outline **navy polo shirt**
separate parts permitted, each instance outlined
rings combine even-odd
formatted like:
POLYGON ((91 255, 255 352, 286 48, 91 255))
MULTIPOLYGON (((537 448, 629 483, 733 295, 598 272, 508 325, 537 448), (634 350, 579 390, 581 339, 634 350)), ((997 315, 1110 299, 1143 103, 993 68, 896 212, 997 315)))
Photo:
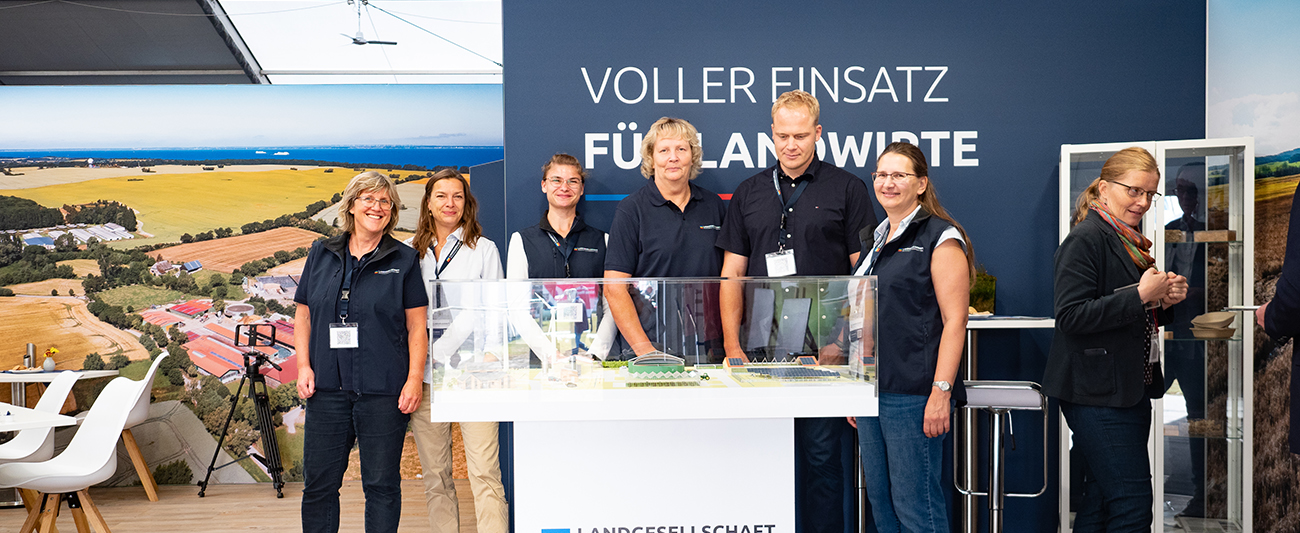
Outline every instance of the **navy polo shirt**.
MULTIPOLYGON (((794 179, 781 172, 779 178, 784 198, 790 198, 799 182, 808 180, 807 186, 787 215, 787 249, 794 249, 797 276, 827 275, 847 275, 851 272, 850 255, 862 251, 858 233, 862 228, 875 228, 877 222, 866 184, 856 176, 834 165, 814 159, 804 174, 794 179)), ((749 258, 746 276, 768 276, 765 255, 778 250, 781 221, 782 202, 773 185, 773 172, 779 170, 779 163, 741 182, 733 195, 717 243, 718 248, 749 258)))
POLYGON ((684 212, 663 197, 652 179, 648 179, 646 185, 619 202, 611 227, 604 269, 630 274, 634 277, 715 277, 721 274, 722 250, 714 246, 725 215, 725 205, 718 195, 694 184, 690 184, 691 198, 684 212))
POLYGON ((329 342, 329 323, 339 322, 339 309, 349 234, 345 233, 314 244, 310 251, 294 297, 296 303, 308 305, 310 313, 309 357, 318 390, 342 390, 365 394, 398 395, 405 383, 410 369, 410 357, 407 340, 406 310, 427 306, 428 299, 422 279, 418 255, 415 250, 385 234, 376 250, 362 258, 359 265, 353 261, 357 273, 353 276, 347 322, 359 324, 359 347, 354 349, 332 349, 329 342))

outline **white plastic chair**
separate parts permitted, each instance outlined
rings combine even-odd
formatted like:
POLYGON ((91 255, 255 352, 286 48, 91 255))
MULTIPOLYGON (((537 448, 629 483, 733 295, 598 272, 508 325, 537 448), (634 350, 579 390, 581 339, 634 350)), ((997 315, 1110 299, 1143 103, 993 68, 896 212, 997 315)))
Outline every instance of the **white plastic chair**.
MULTIPOLYGON (((10 441, 0 445, 0 464, 12 462, 29 462, 42 461, 52 458, 54 454, 54 427, 22 430, 10 441)), ((47 387, 34 409, 37 411, 58 414, 79 376, 76 372, 64 371, 57 376, 47 387)))
POLYGON ((165 352, 156 357, 148 372, 141 381, 137 382, 137 400, 131 410, 121 433, 124 444, 148 497, 151 502, 159 501, 157 485, 133 435, 130 428, 138 425, 148 419, 148 415, 154 378, 162 360, 169 355, 165 352))
POLYGON ((90 533, 89 523, 100 533, 110 533, 106 523, 86 491, 89 486, 105 481, 114 474, 116 466, 116 437, 123 429, 132 404, 138 398, 137 382, 119 377, 110 382, 102 391, 69 444, 57 457, 46 461, 0 464, 0 488, 14 487, 38 491, 40 495, 19 532, 28 533, 34 530, 38 522, 45 522, 47 531, 57 518, 61 502, 67 499, 79 532, 90 533))

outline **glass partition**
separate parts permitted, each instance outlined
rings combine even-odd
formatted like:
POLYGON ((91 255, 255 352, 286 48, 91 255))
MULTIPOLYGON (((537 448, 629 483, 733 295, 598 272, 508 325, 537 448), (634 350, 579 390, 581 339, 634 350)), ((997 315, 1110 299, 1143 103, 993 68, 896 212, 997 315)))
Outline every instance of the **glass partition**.
POLYGON ((789 277, 785 278, 693 279, 659 279, 655 278, 437 281, 433 301, 446 303, 430 311, 430 357, 433 362, 433 390, 446 391, 493 389, 522 390, 539 386, 566 389, 602 389, 617 382, 626 387, 738 386, 745 387, 874 381, 876 369, 876 277, 789 277))

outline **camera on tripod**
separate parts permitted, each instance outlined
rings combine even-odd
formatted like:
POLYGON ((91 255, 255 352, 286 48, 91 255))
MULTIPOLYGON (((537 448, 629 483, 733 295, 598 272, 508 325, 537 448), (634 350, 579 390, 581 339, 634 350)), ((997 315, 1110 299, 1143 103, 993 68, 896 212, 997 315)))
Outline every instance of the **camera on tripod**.
POLYGON ((278 498, 283 498, 283 468, 269 403, 269 394, 264 377, 261 372, 263 365, 269 365, 277 370, 283 370, 269 356, 257 348, 274 348, 276 340, 276 327, 272 324, 241 324, 236 326, 234 343, 236 347, 251 348, 243 354, 244 367, 239 386, 231 398, 230 410, 221 432, 217 445, 203 481, 198 483, 200 490, 197 496, 204 497, 212 473, 250 456, 264 467, 272 479, 278 498), (249 383, 248 398, 253 401, 264 455, 246 453, 221 466, 215 466, 245 383, 249 383))

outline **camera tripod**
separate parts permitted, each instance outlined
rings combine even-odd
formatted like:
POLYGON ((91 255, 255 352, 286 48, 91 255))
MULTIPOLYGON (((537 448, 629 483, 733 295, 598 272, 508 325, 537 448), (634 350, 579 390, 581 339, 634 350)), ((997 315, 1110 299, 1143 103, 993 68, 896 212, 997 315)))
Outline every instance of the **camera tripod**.
MULTIPOLYGON (((247 457, 251 457, 263 465, 271 476, 278 498, 283 498, 282 463, 274 428, 265 378, 260 372, 262 364, 269 364, 277 370, 283 370, 264 354, 254 349, 244 353, 244 373, 236 392, 231 397, 230 411, 222 429, 217 445, 203 481, 198 483, 199 489, 198 496, 203 498, 211 476, 214 471, 235 463, 247 457), (226 436, 245 382, 249 383, 248 396, 254 403, 258 427, 266 457, 253 453, 247 453, 221 466, 214 466, 220 453, 222 444, 226 436)), ((249 335, 251 345, 256 346, 257 337, 262 335, 253 330, 249 335)), ((273 343, 274 332, 271 337, 273 343)))

